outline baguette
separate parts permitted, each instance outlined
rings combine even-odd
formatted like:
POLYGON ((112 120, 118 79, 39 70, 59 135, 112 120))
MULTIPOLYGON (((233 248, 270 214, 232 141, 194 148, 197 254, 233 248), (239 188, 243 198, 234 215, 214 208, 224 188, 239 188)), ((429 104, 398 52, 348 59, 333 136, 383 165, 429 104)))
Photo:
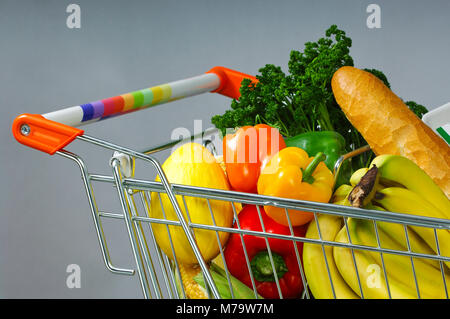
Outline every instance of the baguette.
POLYGON ((331 83, 334 97, 350 122, 361 134, 370 146, 376 155, 387 154, 402 155, 413 161, 427 173, 450 199, 450 146, 414 114, 400 98, 395 94, 380 80, 370 73, 354 67, 344 66, 334 73, 331 83))

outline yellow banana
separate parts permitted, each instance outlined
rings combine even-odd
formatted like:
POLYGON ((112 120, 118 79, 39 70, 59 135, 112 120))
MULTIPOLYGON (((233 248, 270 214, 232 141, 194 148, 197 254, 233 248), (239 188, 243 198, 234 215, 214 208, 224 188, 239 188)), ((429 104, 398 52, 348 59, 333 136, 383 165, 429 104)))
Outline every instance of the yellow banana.
MULTIPOLYGON (((362 177, 366 174, 369 169, 370 168, 364 167, 355 171, 350 178, 349 182, 350 180, 351 187, 355 187, 360 181, 362 177)), ((388 183, 386 185, 386 180, 382 180, 381 177, 378 182, 375 186, 377 190, 379 190, 385 187, 394 186, 399 186, 398 184, 394 185, 392 185, 388 183)))
MULTIPOLYGON (((404 225, 396 223, 391 222, 377 221, 377 228, 382 230, 393 240, 399 245, 398 250, 408 251, 408 245, 411 252, 416 253, 430 255, 434 255, 435 253, 427 243, 413 230, 408 226, 406 226, 406 232, 404 225)), ((427 258, 423 258, 423 261, 428 263, 437 269, 440 269, 440 264, 438 260, 427 258)), ((368 209, 385 211, 385 209, 375 205, 371 204, 364 208, 368 209)), ((381 241, 381 247, 383 248, 396 249, 394 248, 390 248, 381 241)))
POLYGON ((434 206, 444 214, 445 218, 450 219, 450 201, 445 194, 440 188, 417 164, 405 157, 396 155, 379 155, 373 159, 370 166, 375 165, 378 167, 381 180, 382 183, 397 183, 414 192, 421 195, 434 206))
MULTIPOLYGON (((366 298, 389 298, 387 283, 392 298, 417 298, 419 292, 421 298, 447 298, 450 293, 450 262, 443 263, 434 259, 413 257, 386 252, 381 254, 375 251, 337 247, 333 247, 333 253, 336 265, 342 277, 357 294, 366 298), (378 278, 376 287, 374 289, 374 278, 378 278), (356 261, 358 272, 354 269, 356 261)), ((367 201, 360 203, 367 209, 385 210, 413 215, 446 219, 450 219, 450 201, 435 183, 416 164, 401 156, 381 155, 372 162, 370 168, 374 165, 379 169, 379 182, 376 187, 377 195, 371 199, 369 206, 367 201)), ((408 251, 430 255, 437 254, 436 235, 439 245, 439 252, 442 256, 450 257, 450 231, 445 229, 434 229, 426 227, 412 226, 406 227, 408 237, 406 237, 405 228, 402 224, 381 221, 376 223, 381 247, 398 251, 408 251)), ((373 221, 358 222, 349 219, 348 225, 353 243, 379 247, 374 234, 373 221)), ((348 197, 349 184, 335 191, 332 200, 333 204, 350 205, 348 197)), ((352 189, 358 184, 369 168, 362 168, 354 173, 350 179, 352 189)), ((348 242, 345 227, 340 230, 334 241, 348 242)))
MULTIPOLYGON (((341 193, 345 191, 347 192, 346 198, 348 199, 350 206, 363 207, 371 203, 371 201, 377 192, 385 187, 380 181, 380 175, 376 166, 372 166, 370 169, 365 167, 359 169, 354 172, 350 178, 350 181, 352 189, 348 192, 348 187, 341 190, 341 193)), ((339 200, 345 195, 341 194, 339 192, 339 196, 335 196, 339 200)))
POLYGON ((346 206, 351 206, 347 198, 345 198, 343 199, 332 203, 332 204, 346 206))
MULTIPOLYGON (((331 202, 335 204, 341 204, 348 202, 348 197, 354 188, 360 181, 363 176, 369 171, 369 168, 364 167, 357 170, 351 175, 350 180, 351 185, 343 184, 335 190, 331 199, 331 202)), ((375 188, 377 191, 382 189, 384 186, 377 182, 375 184, 375 188)), ((349 204, 350 207, 350 203, 349 204)))
MULTIPOLYGON (((394 278, 408 287, 411 294, 416 293, 418 298, 435 299, 447 298, 446 290, 443 275, 447 284, 447 290, 450 289, 450 276, 441 273, 441 271, 426 262, 421 258, 416 258, 392 252, 385 252, 367 251, 376 260, 377 264, 384 266, 389 278, 394 278)), ((403 247, 394 240, 379 227, 376 232, 372 221, 360 219, 352 219, 351 222, 355 224, 348 228, 351 229, 351 237, 354 244, 374 247, 378 247, 377 234, 381 247, 397 251, 403 250, 403 247)))
POLYGON ((370 168, 364 167, 355 171, 351 176, 349 180, 352 187, 356 186, 364 175, 366 174, 369 169, 370 168))
MULTIPOLYGON (((337 269, 335 264, 332 252, 333 248, 329 245, 322 245, 314 243, 305 243, 303 247, 303 262, 305 274, 309 287, 315 299, 360 299, 346 283, 337 269)), ((322 240, 333 241, 336 235, 341 228, 343 223, 342 217, 330 215, 319 214, 317 219, 320 230, 320 237, 316 220, 311 221, 306 232, 306 237, 312 239, 317 239, 322 238, 322 240)))
POLYGON ((352 206, 361 208, 369 204, 374 197, 378 189, 379 181, 379 176, 378 169, 374 164, 364 175, 360 177, 359 181, 354 187, 348 196, 348 199, 352 206))
POLYGON ((331 200, 332 203, 338 202, 347 198, 349 193, 352 191, 353 187, 353 186, 347 184, 343 184, 337 188, 334 192, 332 197, 331 200))
POLYGON ((419 216, 424 216, 429 217, 446 219, 445 214, 435 207, 420 194, 408 189, 399 187, 388 187, 378 191, 376 196, 373 201, 373 202, 383 207, 388 210, 391 210, 387 207, 391 207, 397 209, 390 211, 402 213, 407 213, 419 216))
MULTIPOLYGON (((383 268, 367 251, 359 249, 352 249, 348 247, 342 247, 336 246, 332 249, 337 268, 344 279, 347 283, 361 298, 370 299, 412 299, 417 296, 411 293, 407 286, 392 277, 388 276, 389 287, 386 283, 385 276, 383 268)), ((335 239, 336 242, 349 243, 346 227, 342 227, 335 239)), ((348 223, 349 229, 354 226, 350 218, 348 223)))
MULTIPOLYGON (((413 215, 437 218, 445 218, 441 212, 420 195, 408 189, 397 187, 388 187, 378 192, 374 200, 376 204, 391 212, 404 213, 413 215)), ((434 229, 428 227, 410 226, 433 250, 436 254, 438 252, 435 237, 434 229)), ((439 245, 439 251, 442 256, 450 257, 450 232, 445 229, 436 229, 439 245)), ((450 267, 450 262, 446 262, 446 266, 450 267)))

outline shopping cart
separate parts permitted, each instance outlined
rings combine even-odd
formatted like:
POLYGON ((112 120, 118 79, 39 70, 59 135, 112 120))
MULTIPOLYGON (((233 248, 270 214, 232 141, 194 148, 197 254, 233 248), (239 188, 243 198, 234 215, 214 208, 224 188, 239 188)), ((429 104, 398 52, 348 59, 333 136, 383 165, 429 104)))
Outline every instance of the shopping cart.
MULTIPOLYGON (((427 254, 415 252, 409 247, 404 250, 397 250, 354 244, 349 237, 349 243, 340 243, 322 239, 319 229, 319 239, 314 239, 289 235, 282 235, 265 232, 250 232, 243 229, 194 223, 184 217, 177 197, 185 198, 193 197, 208 201, 225 201, 234 204, 265 206, 271 205, 290 210, 313 212, 316 221, 319 214, 341 216, 346 223, 349 218, 368 219, 376 226, 381 221, 402 224, 408 242, 408 226, 430 227, 435 232, 440 229, 450 229, 450 220, 416 216, 385 211, 377 211, 324 203, 312 202, 185 185, 170 184, 160 164, 153 155, 174 146, 181 141, 174 141, 143 151, 138 151, 87 135, 79 126, 164 103, 207 92, 215 92, 231 98, 238 98, 241 81, 245 78, 257 81, 255 77, 222 67, 216 67, 201 75, 89 103, 63 109, 42 115, 22 114, 14 120, 12 130, 17 141, 27 146, 71 160, 79 167, 101 251, 105 267, 114 274, 131 276, 137 273, 144 298, 186 298, 185 290, 177 282, 180 277, 180 268, 172 245, 173 258, 169 258, 158 246, 153 235, 151 224, 158 223, 182 228, 194 253, 205 281, 210 298, 221 298, 217 287, 196 242, 193 229, 202 229, 214 232, 231 232, 243 236, 256 234, 264 238, 276 238, 292 242, 308 243, 321 246, 323 250, 328 246, 349 248, 353 254, 358 250, 368 250, 383 254, 397 254, 409 257, 414 271, 414 261, 420 258, 435 260, 439 263, 447 299, 448 295, 445 282, 445 262, 450 262, 450 257, 439 254, 427 254), (114 219, 124 223, 135 262, 135 269, 126 269, 113 264, 103 229, 103 219, 114 219), (112 175, 97 174, 90 172, 83 158, 67 150, 67 146, 75 139, 114 152, 109 162, 112 175), (94 196, 94 187, 96 183, 109 184, 120 200, 120 213, 101 210, 94 196), (158 219, 150 217, 149 210, 152 193, 167 195, 179 220, 158 219), (139 178, 135 167, 138 161, 147 167, 153 167, 161 181, 151 181, 139 178)), ((342 156, 336 163, 334 173, 336 177, 343 162, 371 149, 367 146, 342 156)), ((304 286, 302 298, 314 298, 308 288, 308 282, 302 267, 301 254, 297 253, 297 260, 304 286)), ((213 131, 190 138, 200 139, 204 146, 215 152, 211 138, 213 131)), ((275 275, 278 292, 282 298, 279 282, 275 275)), ((417 297, 421 297, 415 274, 417 297)), ((258 294, 253 282, 253 290, 256 298, 258 294)), ((227 266, 225 261, 224 266, 229 281, 227 266)), ((247 265, 241 265, 251 270, 247 258, 247 265)), ((235 221, 238 214, 233 207, 235 221)), ((324 277, 331 278, 330 274, 324 273, 324 277)), ((435 245, 439 248, 438 235, 435 245)), ((219 246, 223 261, 223 249, 219 246)))

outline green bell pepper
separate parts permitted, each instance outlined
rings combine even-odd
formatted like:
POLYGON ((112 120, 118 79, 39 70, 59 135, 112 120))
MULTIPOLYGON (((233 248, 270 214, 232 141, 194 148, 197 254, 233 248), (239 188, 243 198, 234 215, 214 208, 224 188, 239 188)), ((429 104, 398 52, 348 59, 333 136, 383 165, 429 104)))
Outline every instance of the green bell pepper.
MULTIPOLYGON (((334 173, 334 166, 337 160, 343 155, 347 153, 344 137, 340 133, 333 131, 315 131, 313 132, 307 132, 291 137, 284 139, 287 147, 298 147, 306 151, 309 156, 315 156, 318 152, 322 152, 327 156, 324 162, 329 169, 334 173)), ((351 166, 350 161, 345 161, 341 167, 339 175, 336 179, 335 188, 343 184, 348 182, 351 174, 351 166)))

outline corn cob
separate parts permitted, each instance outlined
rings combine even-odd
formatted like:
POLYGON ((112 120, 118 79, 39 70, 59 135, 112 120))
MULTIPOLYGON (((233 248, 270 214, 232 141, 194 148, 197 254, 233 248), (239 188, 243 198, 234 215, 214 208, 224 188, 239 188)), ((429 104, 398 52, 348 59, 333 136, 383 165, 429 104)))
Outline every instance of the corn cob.
MULTIPOLYGON (((208 268, 218 290, 219 294, 222 299, 229 299, 233 298, 242 299, 246 299, 263 298, 257 294, 256 297, 254 291, 231 275, 226 276, 226 272, 213 262, 208 265, 208 268), (233 293, 230 290, 230 282, 232 287, 233 293)), ((181 280, 179 280, 178 271, 175 270, 178 291, 181 293, 180 281, 184 288, 186 298, 191 299, 208 299, 208 294, 204 287, 206 286, 199 265, 184 265, 180 264, 179 267, 181 275, 181 280)))
POLYGON ((183 285, 186 296, 186 298, 191 299, 208 299, 208 296, 206 290, 194 280, 194 277, 201 272, 199 265, 193 265, 179 264, 179 266, 181 277, 181 281, 183 285))

